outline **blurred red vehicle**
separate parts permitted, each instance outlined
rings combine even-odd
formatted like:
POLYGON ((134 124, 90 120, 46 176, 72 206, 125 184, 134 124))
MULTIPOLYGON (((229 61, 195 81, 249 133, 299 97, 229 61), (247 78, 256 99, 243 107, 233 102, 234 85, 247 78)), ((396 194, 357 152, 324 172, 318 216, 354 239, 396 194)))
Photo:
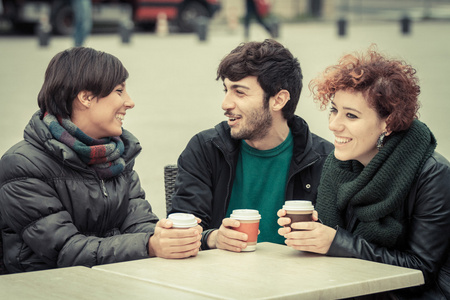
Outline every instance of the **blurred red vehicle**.
MULTIPOLYGON (((220 10, 220 0, 108 0, 92 0, 93 6, 93 20, 94 26, 101 24, 118 24, 126 19, 131 20, 137 25, 155 25, 159 13, 164 13, 169 21, 176 25, 183 32, 191 32, 195 30, 196 20, 200 17, 212 18, 216 12, 220 10)), ((3 4, 3 10, 0 14, 1 19, 10 21, 14 25, 27 24, 37 24, 43 15, 48 16, 54 32, 58 34, 66 35, 71 33, 73 29, 73 13, 69 0, 0 0, 3 4)))

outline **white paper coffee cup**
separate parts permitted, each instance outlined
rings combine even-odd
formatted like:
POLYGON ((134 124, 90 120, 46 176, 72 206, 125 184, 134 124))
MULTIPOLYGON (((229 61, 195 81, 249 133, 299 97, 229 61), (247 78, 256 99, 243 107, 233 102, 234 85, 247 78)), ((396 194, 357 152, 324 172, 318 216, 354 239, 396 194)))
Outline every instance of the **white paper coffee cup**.
POLYGON ((309 211, 314 210, 314 206, 313 206, 311 201, 303 200, 289 200, 284 202, 286 203, 283 205, 283 209, 287 211, 309 211))
POLYGON ((230 216, 231 219, 242 220, 259 220, 261 219, 261 215, 260 215, 258 210, 250 209, 237 209, 233 210, 231 215, 230 216))
POLYGON ((194 227, 198 225, 197 221, 194 215, 193 214, 183 213, 173 213, 168 216, 168 220, 172 221, 173 225, 172 227, 175 228, 189 228, 194 227))

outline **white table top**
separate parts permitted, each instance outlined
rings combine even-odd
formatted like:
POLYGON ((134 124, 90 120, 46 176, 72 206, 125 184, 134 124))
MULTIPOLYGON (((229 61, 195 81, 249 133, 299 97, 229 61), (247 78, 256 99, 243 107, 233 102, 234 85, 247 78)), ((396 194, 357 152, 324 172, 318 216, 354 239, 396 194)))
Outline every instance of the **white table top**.
POLYGON ((111 300, 170 299, 187 299, 191 300, 204 299, 211 299, 197 294, 161 285, 134 279, 124 276, 108 273, 80 266, 78 267, 73 267, 0 276, 0 299, 9 300, 26 300, 30 299, 37 300, 82 300, 103 299, 111 300))
POLYGON ((94 269, 127 276, 141 280, 218 299, 299 299, 331 299, 344 298, 419 285, 424 283, 422 271, 362 260, 349 258, 337 258, 297 251, 286 246, 269 243, 258 243, 256 252, 237 253, 221 250, 214 250, 202 251, 195 257, 178 260, 170 260, 158 258, 153 258, 93 267, 94 269))

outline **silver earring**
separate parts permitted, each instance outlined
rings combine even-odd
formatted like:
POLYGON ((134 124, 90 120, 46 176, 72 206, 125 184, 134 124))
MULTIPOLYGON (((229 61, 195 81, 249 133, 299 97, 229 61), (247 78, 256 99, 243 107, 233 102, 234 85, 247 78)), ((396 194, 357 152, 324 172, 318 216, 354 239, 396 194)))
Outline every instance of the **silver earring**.
POLYGON ((384 139, 387 133, 388 132, 385 132, 381 133, 377 141, 376 146, 379 151, 384 145, 384 139))

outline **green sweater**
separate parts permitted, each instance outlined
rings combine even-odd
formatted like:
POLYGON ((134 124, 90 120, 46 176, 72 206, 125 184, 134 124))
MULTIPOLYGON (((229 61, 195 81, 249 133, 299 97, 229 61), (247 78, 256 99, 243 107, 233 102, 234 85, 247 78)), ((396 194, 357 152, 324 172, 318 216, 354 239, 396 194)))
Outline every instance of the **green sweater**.
POLYGON ((233 186, 229 205, 227 211, 227 217, 229 217, 233 209, 258 209, 261 215, 260 228, 260 233, 258 237, 258 242, 268 242, 284 244, 284 237, 280 236, 277 232, 280 226, 277 223, 277 211, 282 208, 285 200, 285 191, 288 178, 288 173, 293 151, 293 138, 290 132, 285 141, 273 149, 267 150, 260 150, 250 147, 245 141, 241 141, 241 149, 237 163, 236 174, 233 186))

